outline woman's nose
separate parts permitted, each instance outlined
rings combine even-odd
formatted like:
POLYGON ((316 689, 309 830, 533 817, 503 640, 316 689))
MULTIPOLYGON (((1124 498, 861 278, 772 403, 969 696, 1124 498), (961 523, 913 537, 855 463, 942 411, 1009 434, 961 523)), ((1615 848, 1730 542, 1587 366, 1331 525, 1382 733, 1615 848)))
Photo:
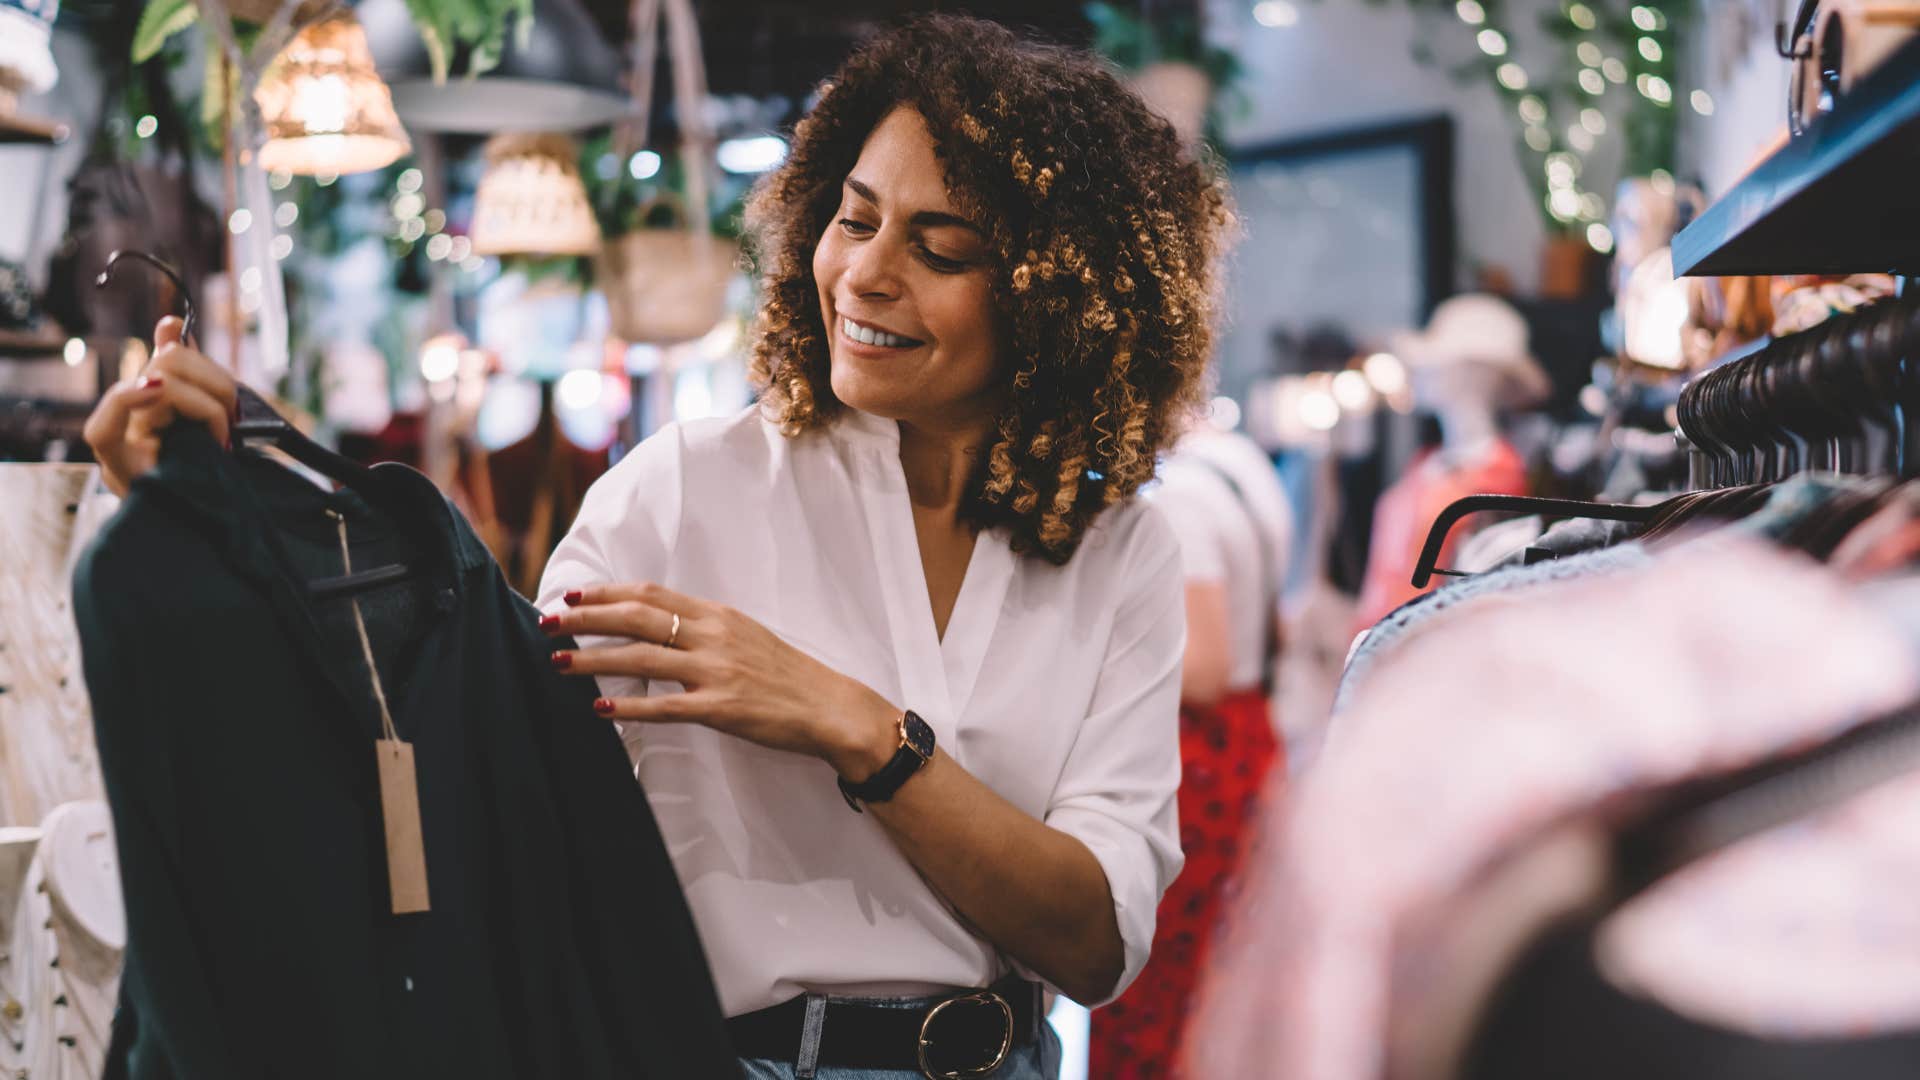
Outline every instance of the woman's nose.
POLYGON ((847 288, 856 295, 889 297, 898 294, 899 284, 897 268, 899 254, 891 241, 880 236, 876 236, 866 242, 853 246, 844 275, 847 288))

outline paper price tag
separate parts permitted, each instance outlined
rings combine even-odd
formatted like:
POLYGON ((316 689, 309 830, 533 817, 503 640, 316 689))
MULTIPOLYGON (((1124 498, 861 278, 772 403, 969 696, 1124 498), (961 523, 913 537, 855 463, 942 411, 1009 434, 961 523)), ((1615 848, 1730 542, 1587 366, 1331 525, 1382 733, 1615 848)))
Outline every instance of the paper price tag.
POLYGON ((396 739, 379 739, 376 743, 392 909, 395 914, 429 912, 429 896, 414 755, 412 744, 396 739))

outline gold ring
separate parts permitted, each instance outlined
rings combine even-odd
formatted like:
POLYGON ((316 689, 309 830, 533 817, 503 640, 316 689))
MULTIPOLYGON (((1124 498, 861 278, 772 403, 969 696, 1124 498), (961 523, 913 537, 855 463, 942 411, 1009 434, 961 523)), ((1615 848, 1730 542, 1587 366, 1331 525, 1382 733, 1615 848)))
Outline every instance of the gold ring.
POLYGON ((675 647, 676 641, 681 628, 681 616, 675 612, 672 617, 672 622, 669 636, 664 643, 664 647, 671 649, 675 647))

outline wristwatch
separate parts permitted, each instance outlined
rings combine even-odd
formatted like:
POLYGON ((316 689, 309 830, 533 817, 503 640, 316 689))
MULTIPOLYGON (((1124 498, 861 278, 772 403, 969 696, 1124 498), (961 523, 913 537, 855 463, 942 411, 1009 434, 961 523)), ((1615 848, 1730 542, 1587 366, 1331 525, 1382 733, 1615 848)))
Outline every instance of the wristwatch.
POLYGON ((838 780, 839 787, 849 806, 857 812, 863 812, 859 803, 887 802, 909 778, 931 759, 935 750, 935 735, 930 726, 912 710, 906 710, 898 722, 901 745, 891 760, 871 777, 861 783, 852 783, 843 777, 838 780))

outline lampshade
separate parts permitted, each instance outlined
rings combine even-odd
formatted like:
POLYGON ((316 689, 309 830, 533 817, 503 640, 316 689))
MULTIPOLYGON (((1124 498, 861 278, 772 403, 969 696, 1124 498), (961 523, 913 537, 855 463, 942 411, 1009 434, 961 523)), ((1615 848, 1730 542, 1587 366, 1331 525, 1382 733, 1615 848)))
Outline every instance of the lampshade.
POLYGON ((58 13, 58 0, 0 0, 0 92, 10 96, 17 93, 40 94, 50 90, 56 82, 57 71, 50 47, 51 30, 58 13))
POLYGON ((476 78, 452 78, 441 84, 434 83, 430 58, 403 0, 363 0, 357 10, 367 29, 376 64, 392 90, 395 108, 413 130, 476 134, 534 131, 574 131, 604 125, 624 116, 631 104, 623 82, 621 56, 604 38, 579 0, 533 0, 532 27, 511 26, 499 64, 476 78))
POLYGON ((263 169, 303 175, 357 173, 383 168, 409 151, 411 143, 401 127, 388 90, 375 69, 364 30, 351 11, 345 10, 307 27, 288 45, 255 91, 268 137, 259 155, 263 169))
POLYGON ((602 237, 577 166, 578 150, 573 140, 563 134, 498 134, 485 146, 486 168, 477 187, 471 233, 473 251, 478 254, 586 255, 598 251, 602 237))

